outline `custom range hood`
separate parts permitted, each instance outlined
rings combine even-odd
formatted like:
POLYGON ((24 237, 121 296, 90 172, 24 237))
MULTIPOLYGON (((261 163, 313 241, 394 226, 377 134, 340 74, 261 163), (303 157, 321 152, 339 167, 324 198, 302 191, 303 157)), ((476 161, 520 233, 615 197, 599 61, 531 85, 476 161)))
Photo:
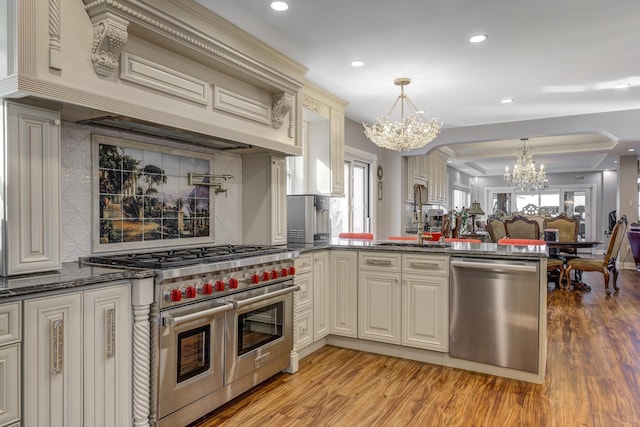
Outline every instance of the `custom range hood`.
POLYGON ((129 117, 113 115, 115 116, 105 116, 77 121, 77 123, 81 124, 111 128, 115 128, 141 134, 153 136, 176 141, 203 146, 219 150, 226 150, 249 149, 254 147, 252 145, 234 141, 217 138, 212 136, 144 121, 129 117))

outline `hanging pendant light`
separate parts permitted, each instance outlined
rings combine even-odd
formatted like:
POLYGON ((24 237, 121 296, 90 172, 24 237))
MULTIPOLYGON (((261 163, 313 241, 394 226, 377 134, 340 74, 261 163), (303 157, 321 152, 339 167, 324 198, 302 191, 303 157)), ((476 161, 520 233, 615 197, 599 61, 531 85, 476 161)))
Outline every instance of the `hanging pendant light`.
POLYGON ((427 121, 404 93, 404 86, 410 84, 410 78, 397 78, 393 83, 401 87, 401 92, 387 115, 378 117, 377 121, 370 126, 363 122, 365 135, 378 146, 384 148, 399 151, 406 151, 422 147, 430 142, 437 137, 441 130, 443 124, 436 118, 427 121), (400 102, 400 121, 392 122, 391 113, 400 102), (405 118, 405 104, 413 110, 405 118))

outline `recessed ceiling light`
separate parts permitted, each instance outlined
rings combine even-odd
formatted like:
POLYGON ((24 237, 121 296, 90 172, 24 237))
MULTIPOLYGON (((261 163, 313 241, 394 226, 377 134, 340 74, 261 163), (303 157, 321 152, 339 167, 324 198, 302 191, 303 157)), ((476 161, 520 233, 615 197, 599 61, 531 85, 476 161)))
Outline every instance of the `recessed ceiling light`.
POLYGON ((271 8, 276 11, 286 11, 289 7, 288 3, 284 1, 275 1, 271 2, 271 8))
POLYGON ((628 150, 629 152, 633 152, 636 150, 633 148, 629 148, 628 150))
POLYGON ((619 162, 616 160, 614 160, 614 163, 616 164, 619 162))
POLYGON ((502 104, 506 104, 513 103, 513 99, 509 98, 505 98, 500 101, 502 104))
POLYGON ((448 162, 449 164, 454 162, 451 161, 453 160, 447 160, 447 164, 448 162))
POLYGON ((483 34, 478 34, 470 37, 469 40, 470 43, 480 43, 485 41, 488 37, 487 35, 483 34))
POLYGON ((360 60, 354 60, 352 61, 351 61, 350 65, 354 67, 360 67, 364 65, 365 64, 364 61, 360 60))

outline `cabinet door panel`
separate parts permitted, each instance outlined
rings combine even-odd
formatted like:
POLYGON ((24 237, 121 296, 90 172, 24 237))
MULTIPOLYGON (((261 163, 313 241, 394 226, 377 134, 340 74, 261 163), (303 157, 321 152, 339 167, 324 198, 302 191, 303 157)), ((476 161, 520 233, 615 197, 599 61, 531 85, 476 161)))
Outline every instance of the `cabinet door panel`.
POLYGON ((20 417, 20 383, 21 379, 20 370, 20 344, 13 345, 0 348, 0 425, 4 425, 13 422, 17 422, 20 417))
POLYGON ((417 275, 403 275, 402 301, 403 313, 402 329, 403 331, 402 344, 408 346, 448 352, 448 277, 417 275))
POLYGON ((329 290, 329 258, 327 250, 313 253, 313 306, 314 318, 313 322, 314 330, 314 340, 317 340, 329 334, 329 300, 328 296, 329 290))
POLYGON ((59 152, 59 117, 57 113, 37 108, 7 103, 7 183, 7 220, 12 226, 7 228, 7 273, 11 275, 57 269, 61 268, 60 251, 60 224, 59 213, 60 199, 59 152))
POLYGON ((400 273, 394 273, 360 270, 358 295, 359 301, 358 337, 378 341, 397 344, 401 343, 400 328, 401 324, 400 309, 401 298, 400 273))
POLYGON ((351 337, 357 337, 357 267, 358 253, 354 251, 330 251, 331 275, 331 292, 331 333, 333 334, 351 337))
POLYGON ((88 291, 84 294, 84 414, 85 426, 110 426, 114 427, 128 425, 131 421, 131 383, 132 379, 131 360, 131 315, 129 286, 122 285, 88 291))
POLYGON ((82 298, 80 292, 58 296, 31 300, 24 302, 25 321, 24 342, 24 426, 29 427, 63 426, 70 427, 83 425, 82 411, 83 393, 83 362, 82 298))

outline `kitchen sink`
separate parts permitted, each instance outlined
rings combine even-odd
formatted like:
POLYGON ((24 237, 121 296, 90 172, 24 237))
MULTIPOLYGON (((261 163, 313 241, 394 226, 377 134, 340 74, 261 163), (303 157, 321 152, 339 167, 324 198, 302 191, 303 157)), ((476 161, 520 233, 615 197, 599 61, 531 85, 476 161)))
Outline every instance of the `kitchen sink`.
POLYGON ((450 246, 450 243, 442 243, 434 241, 425 241, 424 243, 420 244, 416 242, 394 241, 384 241, 382 242, 378 242, 373 245, 376 246, 399 246, 403 247, 424 248, 446 248, 450 246))

